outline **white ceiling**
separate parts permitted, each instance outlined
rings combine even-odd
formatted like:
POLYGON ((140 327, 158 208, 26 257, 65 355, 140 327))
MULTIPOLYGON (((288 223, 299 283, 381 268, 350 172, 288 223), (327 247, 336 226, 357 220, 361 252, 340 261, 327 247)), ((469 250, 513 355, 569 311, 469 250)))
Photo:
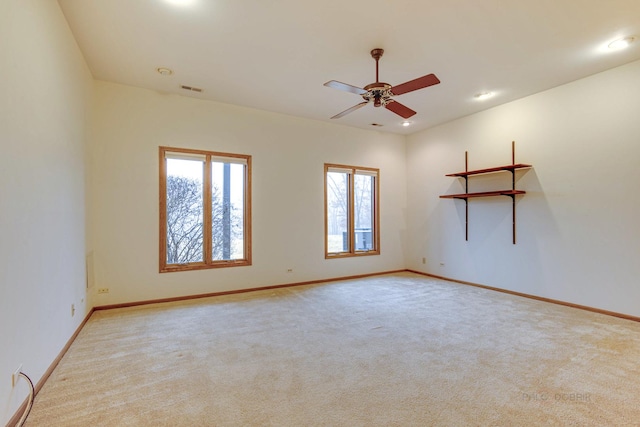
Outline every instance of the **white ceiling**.
POLYGON ((621 65, 640 58, 640 1, 636 0, 220 0, 192 0, 192 5, 178 6, 166 0, 58 0, 92 72, 97 79, 367 129, 374 123, 382 124, 378 131, 408 134, 621 65), (418 113, 410 119, 413 125, 404 129, 400 116, 371 104, 335 121, 328 118, 362 101, 359 96, 323 86, 326 81, 335 80, 362 87, 375 81, 375 63, 368 52, 378 47, 386 50, 380 62, 380 80, 395 85, 434 72, 442 83, 395 98, 418 113), (637 41, 624 51, 605 52, 603 46, 622 36, 635 36, 637 41), (495 97, 481 103, 473 96, 482 91, 495 91, 495 97), (180 84, 204 88, 202 94, 181 90, 180 84), (155 71, 159 67, 171 68, 175 74, 163 77, 155 71))

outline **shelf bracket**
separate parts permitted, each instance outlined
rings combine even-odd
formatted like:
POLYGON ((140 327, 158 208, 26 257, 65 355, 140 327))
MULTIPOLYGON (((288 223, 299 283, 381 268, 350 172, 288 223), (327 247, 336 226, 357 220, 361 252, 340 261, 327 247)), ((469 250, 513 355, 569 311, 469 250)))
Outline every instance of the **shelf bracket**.
MULTIPOLYGON (((464 198, 465 204, 465 241, 468 241, 468 219, 469 215, 468 208, 468 198, 464 198)), ((464 175, 465 185, 465 193, 467 194, 469 193, 468 182, 468 175, 464 175)), ((465 151, 465 172, 468 172, 468 151, 465 151)))
MULTIPOLYGON (((509 195, 512 199, 512 241, 515 246, 516 242, 516 205, 515 194, 509 195)), ((510 170, 512 177, 512 190, 515 191, 515 168, 510 170)), ((512 141, 512 165, 515 165, 515 141, 512 141)))
POLYGON ((512 199, 512 231, 513 241, 512 239, 514 246, 516 243, 516 209, 515 194, 506 195, 512 199))

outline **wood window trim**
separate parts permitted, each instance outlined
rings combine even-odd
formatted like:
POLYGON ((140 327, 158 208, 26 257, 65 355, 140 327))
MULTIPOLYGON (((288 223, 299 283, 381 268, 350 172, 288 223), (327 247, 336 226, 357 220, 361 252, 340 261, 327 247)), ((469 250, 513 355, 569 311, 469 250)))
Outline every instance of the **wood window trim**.
POLYGON ((252 181, 252 157, 248 155, 218 152, 205 150, 160 146, 159 151, 159 273, 221 268, 252 265, 252 243, 251 239, 252 233, 251 225, 252 221, 251 210, 252 199, 251 195, 252 181), (205 156, 203 176, 203 201, 204 207, 203 218, 205 230, 210 227, 212 214, 210 208, 212 203, 211 190, 211 159, 216 157, 241 159, 246 165, 244 185, 244 204, 243 209, 244 221, 243 225, 244 235, 243 241, 244 247, 244 258, 235 260, 212 260, 211 252, 212 248, 211 233, 204 231, 203 247, 203 257, 205 261, 201 262, 182 264, 167 264, 167 257, 166 237, 167 229, 166 195, 167 189, 167 169, 166 152, 200 155, 205 156))
POLYGON ((324 168, 324 229, 325 251, 325 259, 334 259, 376 255, 380 255, 380 171, 378 168, 355 166, 339 164, 325 163, 324 168), (351 237, 354 232, 355 215, 353 207, 354 206, 353 177, 358 171, 372 172, 374 177, 373 205, 374 209, 373 232, 375 249, 367 251, 354 250, 355 241, 350 237, 349 242, 349 250, 345 252, 329 252, 328 213, 328 201, 327 174, 330 169, 338 169, 350 171, 348 195, 349 201, 349 208, 348 232, 351 237))

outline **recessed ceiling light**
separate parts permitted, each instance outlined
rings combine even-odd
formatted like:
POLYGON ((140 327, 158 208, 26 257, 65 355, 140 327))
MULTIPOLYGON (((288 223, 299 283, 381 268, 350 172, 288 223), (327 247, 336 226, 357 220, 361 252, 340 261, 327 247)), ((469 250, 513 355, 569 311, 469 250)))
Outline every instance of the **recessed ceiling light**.
POLYGON ((478 100, 485 100, 494 96, 494 93, 492 92, 482 92, 475 95, 473 96, 478 100))
POLYGON ((157 72, 163 76, 168 76, 173 74, 173 72, 171 69, 163 67, 159 67, 158 69, 157 67, 157 72))
POLYGON ((403 127, 407 127, 411 125, 411 122, 409 121, 403 121, 402 124, 403 127))
POLYGON ((608 49, 613 50, 618 50, 627 48, 629 45, 635 41, 635 37, 624 37, 626 38, 621 38, 614 41, 608 44, 608 49))
POLYGON ((187 6, 192 4, 195 3, 195 0, 164 0, 168 3, 178 6, 187 6))

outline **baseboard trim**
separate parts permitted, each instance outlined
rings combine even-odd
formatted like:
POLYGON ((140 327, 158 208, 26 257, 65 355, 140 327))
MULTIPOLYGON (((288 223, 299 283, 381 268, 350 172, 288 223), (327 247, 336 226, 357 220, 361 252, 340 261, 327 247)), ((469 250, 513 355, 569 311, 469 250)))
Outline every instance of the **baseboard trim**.
POLYGON ((640 317, 620 313, 572 303, 560 300, 552 299, 519 292, 465 281, 450 278, 436 275, 415 270, 407 269, 406 271, 418 274, 425 276, 457 283, 476 287, 499 292, 517 296, 555 304, 588 311, 633 321, 640 322, 640 317))
POLYGON ((94 310, 106 310, 118 308, 123 308, 137 306, 160 303, 173 302, 212 297, 226 295, 237 294, 275 289, 325 283, 363 278, 374 276, 404 272, 409 271, 405 269, 380 272, 332 278, 322 279, 284 284, 225 291, 183 296, 149 300, 145 300, 132 302, 98 306, 95 307, 94 310))
MULTIPOLYGON (((50 365, 38 382, 34 385, 34 399, 42 388, 68 350, 95 310, 92 307, 83 320, 69 339, 58 355, 50 365)), ((5 427, 14 427, 19 422, 28 403, 28 396, 9 420, 5 427)))

